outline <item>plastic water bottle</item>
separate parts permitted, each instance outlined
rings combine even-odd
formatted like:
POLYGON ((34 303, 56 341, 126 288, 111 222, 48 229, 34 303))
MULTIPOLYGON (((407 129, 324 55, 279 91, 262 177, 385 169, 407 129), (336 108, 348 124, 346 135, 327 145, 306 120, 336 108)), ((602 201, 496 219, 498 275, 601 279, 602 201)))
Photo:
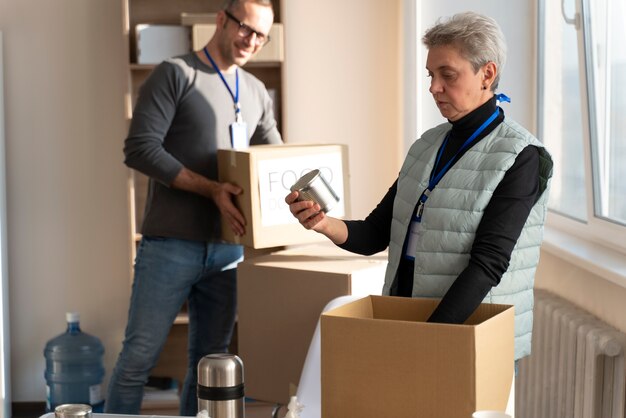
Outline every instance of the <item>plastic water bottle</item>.
POLYGON ((90 404, 94 412, 103 412, 104 402, 102 394, 102 383, 104 376, 104 369, 102 360, 104 352, 104 347, 98 338, 82 332, 79 325, 79 313, 72 312, 66 314, 67 324, 67 331, 47 342, 44 352, 46 363, 45 378, 47 386, 47 399, 46 406, 48 412, 54 411, 56 406, 64 404, 90 404))

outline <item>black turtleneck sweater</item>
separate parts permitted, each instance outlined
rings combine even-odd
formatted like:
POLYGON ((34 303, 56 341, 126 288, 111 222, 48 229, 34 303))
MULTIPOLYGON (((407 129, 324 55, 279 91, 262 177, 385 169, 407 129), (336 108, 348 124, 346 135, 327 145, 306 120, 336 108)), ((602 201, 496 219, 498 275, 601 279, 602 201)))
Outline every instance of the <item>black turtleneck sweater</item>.
MULTIPOLYGON (((539 153, 536 147, 529 146, 520 153, 495 190, 476 232, 468 265, 457 278, 429 319, 429 322, 462 323, 473 313, 492 287, 497 286, 508 267, 511 254, 529 214, 538 197, 539 181, 539 153)), ((347 221, 348 239, 341 247, 352 252, 368 255, 384 250, 389 245, 393 204, 397 189, 397 179, 381 201, 364 221, 347 221)), ((438 166, 443 167, 454 156, 461 146, 497 108, 495 95, 491 100, 457 121, 453 121, 449 139, 438 166)), ((399 267, 396 281, 392 286, 391 295, 411 297, 413 282, 413 262, 403 257, 399 267)), ((494 130, 505 118, 501 108, 499 116, 473 141, 473 146, 494 130)), ((461 152, 454 160, 453 164, 465 153, 461 152)))

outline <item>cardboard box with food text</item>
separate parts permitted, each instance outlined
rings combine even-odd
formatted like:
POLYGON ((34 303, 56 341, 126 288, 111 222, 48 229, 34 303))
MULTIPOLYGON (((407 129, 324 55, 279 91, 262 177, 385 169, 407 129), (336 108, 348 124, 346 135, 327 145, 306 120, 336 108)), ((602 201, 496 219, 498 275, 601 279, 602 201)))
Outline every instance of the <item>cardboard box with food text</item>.
POLYGON ((514 308, 509 305, 481 304, 464 325, 427 323, 428 318, 440 301, 433 299, 370 296, 326 312, 321 316, 321 336, 322 418, 343 418, 348 417, 371 418, 389 417, 400 418, 453 418, 470 417, 475 410, 506 410, 514 369, 514 308))
POLYGON ((307 230, 292 216, 284 199, 291 187, 301 176, 314 169, 318 169, 331 186, 340 199, 328 215, 340 218, 349 216, 349 199, 348 154, 346 145, 328 144, 330 145, 257 145, 244 150, 218 150, 219 181, 236 184, 242 188, 243 192, 235 198, 236 204, 246 219, 246 233, 242 236, 236 236, 226 220, 222 218, 222 238, 229 242, 240 244, 253 248, 264 248, 311 243, 325 241, 325 237, 313 231, 307 230))
POLYGON ((367 257, 353 254, 332 245, 314 244, 253 258, 240 263, 238 267, 238 353, 245 365, 246 397, 283 404, 287 404, 291 395, 295 394, 308 350, 322 310, 328 302, 340 296, 381 294, 388 255, 382 253, 367 257))

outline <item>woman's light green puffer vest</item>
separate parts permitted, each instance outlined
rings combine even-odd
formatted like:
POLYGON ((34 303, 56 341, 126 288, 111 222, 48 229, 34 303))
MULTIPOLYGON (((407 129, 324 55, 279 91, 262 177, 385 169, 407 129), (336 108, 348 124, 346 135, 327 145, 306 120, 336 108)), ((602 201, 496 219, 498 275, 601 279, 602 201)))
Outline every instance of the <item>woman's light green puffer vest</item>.
MULTIPOLYGON (((545 219, 550 180, 552 173, 552 159, 542 144, 525 129, 515 122, 507 118, 492 132, 468 150, 450 169, 431 193, 424 208, 415 258, 413 297, 443 297, 450 286, 467 265, 476 231, 494 191, 521 151, 528 145, 536 146, 540 152, 540 197, 532 209, 513 251, 508 269, 503 276, 499 285, 490 291, 483 302, 515 305, 515 360, 530 354, 531 344, 534 275, 538 263, 545 219)), ((394 203, 388 264, 383 292, 387 296, 396 277, 405 238, 418 198, 427 186, 437 152, 446 134, 452 128, 448 122, 428 131, 412 145, 399 175, 397 192, 394 203)))

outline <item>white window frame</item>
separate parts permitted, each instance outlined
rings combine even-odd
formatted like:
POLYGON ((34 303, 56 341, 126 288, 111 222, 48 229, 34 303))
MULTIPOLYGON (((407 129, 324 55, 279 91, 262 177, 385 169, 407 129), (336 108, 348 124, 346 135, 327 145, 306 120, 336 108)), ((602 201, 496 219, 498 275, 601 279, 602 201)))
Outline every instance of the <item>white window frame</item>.
MULTIPOLYGON (((599 244, 622 254, 626 254, 626 226, 605 219, 596 215, 595 200, 599 193, 594 193, 594 188, 600 186, 594 183, 595 176, 593 171, 592 162, 593 155, 592 145, 594 140, 591 127, 593 107, 588 99, 591 86, 590 75, 590 65, 591 55, 586 53, 589 49, 588 41, 589 37, 585 36, 586 31, 590 31, 590 18, 587 0, 574 0, 576 5, 576 14, 573 18, 578 26, 577 30, 579 50, 584 52, 579 57, 581 102, 583 106, 582 113, 584 164, 586 195, 587 222, 583 222, 571 218, 555 211, 549 210, 547 221, 548 226, 575 236, 583 240, 599 244)), ((541 44, 543 27, 539 27, 538 46, 538 53, 542 58, 544 45, 541 44)), ((543 111, 543 105, 540 100, 542 94, 538 94, 538 120, 541 125, 543 111)), ((542 62, 540 57, 538 68, 538 89, 542 88, 541 82, 543 73, 542 62)), ((554 0, 539 0, 538 14, 543 14, 542 2, 554 0)))

